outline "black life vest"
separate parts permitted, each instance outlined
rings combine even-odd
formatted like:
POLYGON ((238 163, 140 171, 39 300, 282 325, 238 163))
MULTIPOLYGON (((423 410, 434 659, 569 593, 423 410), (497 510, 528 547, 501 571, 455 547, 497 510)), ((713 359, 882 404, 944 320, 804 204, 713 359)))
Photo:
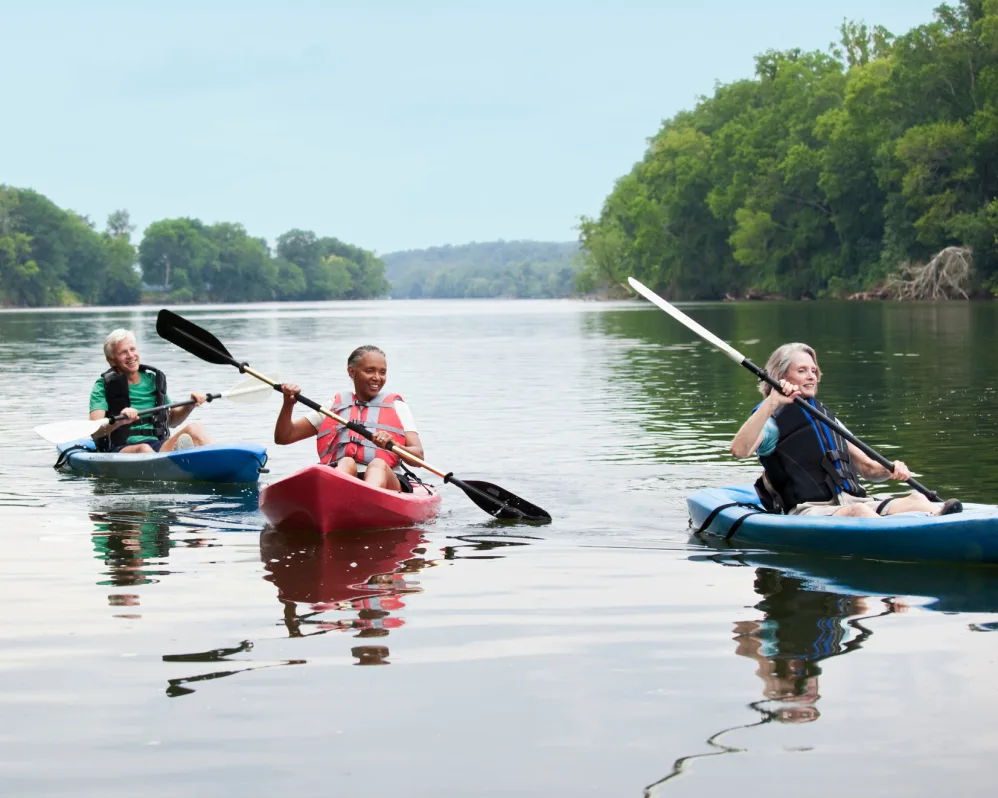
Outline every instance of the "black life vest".
MULTIPOLYGON (((830 501, 841 492, 864 498, 867 494, 859 484, 856 470, 852 463, 847 441, 839 434, 794 403, 785 406, 773 416, 779 431, 779 437, 775 450, 770 454, 759 458, 765 470, 765 480, 760 480, 756 486, 762 500, 775 498, 769 488, 779 497, 779 505, 773 509, 789 512, 799 504, 807 502, 830 501)), ((810 399, 811 405, 835 420, 834 415, 818 400, 810 399)))
MULTIPOLYGON (((114 446, 127 446, 127 439, 134 435, 146 435, 165 441, 169 436, 168 411, 164 410, 148 416, 143 416, 133 424, 121 427, 110 434, 98 439, 99 448, 106 450, 114 446)), ((102 374, 109 415, 117 415, 125 408, 131 406, 129 387, 126 376, 111 368, 102 374)), ((140 364, 139 370, 148 372, 155 377, 155 407, 166 404, 167 385, 165 375, 156 368, 140 364)))

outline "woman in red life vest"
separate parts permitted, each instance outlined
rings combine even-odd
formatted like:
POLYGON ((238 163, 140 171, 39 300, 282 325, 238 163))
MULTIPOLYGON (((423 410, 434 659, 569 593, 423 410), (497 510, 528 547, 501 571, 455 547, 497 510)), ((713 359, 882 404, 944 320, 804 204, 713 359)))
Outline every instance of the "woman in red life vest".
POLYGON ((356 348, 347 359, 347 372, 354 386, 336 394, 327 407, 338 415, 361 424, 372 431, 373 443, 317 412, 292 420, 292 411, 301 387, 294 384, 282 384, 284 400, 275 427, 274 442, 284 446, 312 436, 317 436, 317 451, 321 462, 358 477, 358 466, 364 467, 363 480, 370 485, 397 491, 402 487, 393 469, 399 464, 399 457, 384 448, 390 443, 422 459, 425 454, 411 413, 399 394, 381 392, 387 380, 387 367, 385 353, 377 347, 368 345, 356 348))

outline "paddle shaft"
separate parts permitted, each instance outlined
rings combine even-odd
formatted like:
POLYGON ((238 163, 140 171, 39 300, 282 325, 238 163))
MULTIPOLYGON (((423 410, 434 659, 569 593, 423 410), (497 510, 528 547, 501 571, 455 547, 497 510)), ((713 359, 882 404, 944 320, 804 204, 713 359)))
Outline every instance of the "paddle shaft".
MULTIPOLYGON (((732 347, 711 333, 705 328, 633 278, 628 278, 629 284, 639 293, 685 326, 710 343, 731 359, 746 368, 758 378, 779 391, 783 390, 780 382, 732 347)), ((809 403, 798 395, 793 402, 831 428, 865 454, 890 472, 894 471, 894 464, 852 434, 836 421, 809 403)), ((913 478, 909 478, 906 483, 933 501, 939 501, 939 495, 913 478)))
MULTIPOLYGON (((196 400, 192 399, 155 407, 138 412, 137 416, 141 417, 163 411, 168 411, 176 408, 190 406, 196 404, 196 400)), ((127 419, 128 417, 122 414, 106 418, 108 425, 116 423, 127 419)), ((224 395, 220 393, 206 395, 206 401, 210 402, 224 395)))

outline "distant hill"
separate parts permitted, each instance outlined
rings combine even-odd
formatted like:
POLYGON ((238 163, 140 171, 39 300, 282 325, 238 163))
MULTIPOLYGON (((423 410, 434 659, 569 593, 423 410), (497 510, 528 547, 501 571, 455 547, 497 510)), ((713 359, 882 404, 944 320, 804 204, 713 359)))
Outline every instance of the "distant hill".
POLYGON ((385 265, 385 275, 392 286, 390 296, 397 298, 478 298, 491 297, 526 298, 565 297, 576 293, 574 278, 581 268, 577 261, 579 245, 575 242, 497 241, 390 253, 380 256, 385 265))

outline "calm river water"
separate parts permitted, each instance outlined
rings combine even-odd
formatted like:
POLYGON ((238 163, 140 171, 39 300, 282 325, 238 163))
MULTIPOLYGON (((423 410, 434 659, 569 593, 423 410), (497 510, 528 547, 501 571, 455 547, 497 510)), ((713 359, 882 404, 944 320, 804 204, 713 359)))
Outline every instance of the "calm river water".
MULTIPOLYGON (((31 432, 38 423, 86 416, 89 390, 104 366, 99 343, 114 326, 135 329, 144 360, 167 371, 174 399, 192 390, 224 390, 242 379, 234 369, 202 363, 155 336, 155 309, 0 313, 0 512, 4 544, 0 562, 0 794, 43 796, 631 796, 934 795, 990 792, 998 767, 996 660, 998 617, 998 571, 755 553, 718 555, 690 541, 684 497, 702 486, 752 481, 759 466, 731 461, 726 444, 757 401, 753 378, 648 304, 556 302, 391 302, 180 308, 259 370, 275 369, 320 401, 345 384, 345 355, 359 343, 377 343, 389 353, 389 385, 413 407, 430 463, 464 477, 489 479, 546 508, 556 520, 544 528, 498 526, 455 488, 445 487, 441 518, 420 529, 318 539, 292 538, 264 530, 255 488, 229 491, 94 481, 53 472, 54 450, 31 432)), ((688 312, 760 364, 784 340, 806 340, 818 349, 825 376, 821 396, 868 443, 907 462, 930 487, 974 501, 998 501, 998 304, 747 304, 687 305, 688 312)), ((270 442, 278 398, 261 405, 211 404, 194 413, 218 439, 270 442)), ((270 481, 314 460, 312 441, 270 448, 270 481)))

